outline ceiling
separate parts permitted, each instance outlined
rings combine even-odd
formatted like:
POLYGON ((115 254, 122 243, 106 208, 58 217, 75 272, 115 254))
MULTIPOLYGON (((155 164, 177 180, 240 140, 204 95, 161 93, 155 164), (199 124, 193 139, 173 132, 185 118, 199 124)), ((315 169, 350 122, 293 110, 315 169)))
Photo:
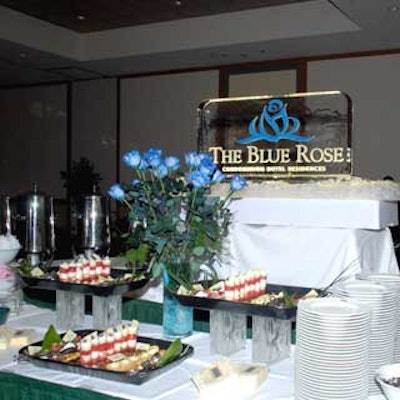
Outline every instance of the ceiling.
POLYGON ((400 50, 400 0, 181 0, 180 6, 173 0, 0 0, 0 87, 38 83, 99 78, 166 70, 185 69, 284 59, 317 57, 327 55, 380 50, 400 50), (258 14, 272 17, 256 30, 251 22, 258 14), (229 15, 236 25, 236 32, 228 29, 229 15), (30 28, 37 26, 37 31, 24 29, 28 24, 30 28), (66 50, 74 42, 74 52, 66 50), (302 17, 302 24, 298 30, 296 24, 302 17), (319 7, 326 12, 312 13, 319 7), (4 25, 10 20, 8 31, 4 25), (130 43, 137 37, 137 44, 130 43))
POLYGON ((266 7, 294 3, 304 2, 309 0, 74 0, 0 0, 1 5, 74 31, 84 33, 167 21, 203 16, 246 10, 261 7, 266 7))

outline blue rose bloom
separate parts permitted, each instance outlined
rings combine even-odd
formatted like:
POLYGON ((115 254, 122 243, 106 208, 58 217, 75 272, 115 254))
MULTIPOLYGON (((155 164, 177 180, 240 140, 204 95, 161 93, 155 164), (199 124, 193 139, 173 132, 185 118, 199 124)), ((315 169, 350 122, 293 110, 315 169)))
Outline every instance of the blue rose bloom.
POLYGON ((131 181, 131 185, 134 186, 138 185, 140 182, 140 180, 136 178, 131 181))
POLYGON ((225 179, 225 174, 224 174, 220 171, 222 170, 216 169, 212 177, 212 183, 216 184, 219 183, 223 182, 225 179))
POLYGON ((177 170, 180 166, 180 161, 177 157, 171 156, 170 157, 166 157, 165 162, 165 164, 168 169, 168 170, 173 171, 177 170))
POLYGON ((242 175, 235 175, 233 176, 230 182, 230 187, 232 191, 239 191, 243 189, 243 188, 247 186, 247 182, 246 179, 241 176, 242 175))
POLYGON ((138 150, 132 150, 124 154, 122 158, 124 163, 129 167, 133 168, 137 168, 139 165, 141 160, 141 156, 138 150))
POLYGON ((199 166, 199 171, 204 174, 208 176, 212 176, 215 170, 216 170, 216 166, 212 160, 211 157, 206 157, 202 159, 199 166))
POLYGON ((140 163, 138 167, 139 170, 143 172, 144 171, 149 168, 149 164, 142 158, 140 163))
POLYGON ((154 168, 158 167, 161 162, 161 160, 162 150, 160 149, 151 148, 144 153, 144 158, 147 163, 152 167, 154 168))
POLYGON ((188 181, 197 189, 200 189, 204 187, 208 184, 210 183, 210 178, 209 176, 204 174, 197 170, 190 172, 187 176, 188 181))
POLYGON ((198 153, 194 152, 189 152, 185 154, 185 164, 191 168, 197 168, 200 164, 201 160, 198 153))
POLYGON ((118 184, 113 184, 108 191, 108 194, 114 199, 120 201, 124 200, 125 196, 125 193, 121 186, 118 184))
POLYGON ((208 153, 199 153, 198 158, 199 156, 200 161, 202 162, 204 161, 213 163, 213 160, 212 156, 208 153))
POLYGON ((156 178, 161 179, 162 179, 168 175, 168 170, 167 166, 163 163, 160 163, 157 167, 153 169, 153 173, 156 178))

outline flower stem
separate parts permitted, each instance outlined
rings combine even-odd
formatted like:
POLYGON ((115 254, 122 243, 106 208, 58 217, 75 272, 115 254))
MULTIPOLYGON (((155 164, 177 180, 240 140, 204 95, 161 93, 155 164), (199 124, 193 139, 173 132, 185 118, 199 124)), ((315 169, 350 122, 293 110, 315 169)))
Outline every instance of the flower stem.
POLYGON ((228 201, 232 196, 234 192, 235 191, 230 191, 228 195, 226 197, 222 202, 221 204, 220 202, 220 207, 218 208, 222 209, 225 208, 226 205, 228 201))
POLYGON ((151 198, 150 193, 150 188, 145 178, 145 174, 138 170, 138 174, 141 180, 144 184, 144 189, 146 200, 147 200, 150 212, 155 221, 159 220, 158 219, 156 214, 152 206, 151 198))
POLYGON ((131 211, 133 210, 132 207, 129 202, 125 199, 122 200, 122 201, 129 209, 131 211))

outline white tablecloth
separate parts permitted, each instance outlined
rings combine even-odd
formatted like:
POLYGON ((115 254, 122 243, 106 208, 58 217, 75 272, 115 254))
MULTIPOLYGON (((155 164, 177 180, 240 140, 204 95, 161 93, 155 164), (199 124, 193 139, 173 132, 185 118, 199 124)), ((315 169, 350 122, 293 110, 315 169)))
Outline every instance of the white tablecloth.
POLYGON ((232 228, 230 240, 230 257, 226 273, 233 273, 246 270, 250 268, 262 268, 267 272, 270 283, 319 288, 327 286, 346 268, 345 275, 350 277, 362 271, 371 272, 384 272, 399 273, 393 245, 390 229, 372 230, 330 228, 314 228, 283 226, 249 225, 236 223, 232 228))
MULTIPOLYGON (((26 362, 16 363, 13 359, 18 350, 0 352, 0 370, 14 373, 37 379, 72 387, 83 388, 110 395, 123 399, 138 400, 185 400, 198 398, 198 394, 189 377, 203 368, 210 363, 217 360, 221 357, 210 353, 209 334, 203 333, 196 333, 183 341, 190 344, 195 348, 194 355, 176 368, 139 386, 81 376, 77 374, 63 373, 34 366, 26 362)), ((256 400, 293 400, 294 389, 293 384, 293 356, 272 366, 267 380, 261 387, 256 400)), ((28 328, 35 329, 41 336, 50 324, 55 324, 55 313, 30 306, 26 306, 21 316, 10 318, 9 325, 18 328, 28 328)), ((141 324, 139 333, 143 336, 149 336, 158 338, 162 337, 161 326, 141 324)), ((245 362, 251 362, 251 353, 250 342, 248 342, 246 349, 234 354, 231 358, 236 361, 245 362)), ((383 396, 377 396, 373 399, 383 399, 383 396)))

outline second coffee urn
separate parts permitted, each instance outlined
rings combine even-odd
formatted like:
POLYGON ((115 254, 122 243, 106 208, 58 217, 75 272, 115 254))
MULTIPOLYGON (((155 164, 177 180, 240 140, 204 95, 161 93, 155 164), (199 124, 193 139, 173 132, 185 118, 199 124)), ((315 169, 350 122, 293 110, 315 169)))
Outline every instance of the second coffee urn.
POLYGON ((78 199, 76 206, 76 220, 77 232, 76 251, 83 253, 88 257, 94 253, 103 256, 109 255, 111 237, 110 236, 109 211, 109 202, 107 197, 96 194, 96 189, 94 189, 93 194, 84 196, 78 199))

